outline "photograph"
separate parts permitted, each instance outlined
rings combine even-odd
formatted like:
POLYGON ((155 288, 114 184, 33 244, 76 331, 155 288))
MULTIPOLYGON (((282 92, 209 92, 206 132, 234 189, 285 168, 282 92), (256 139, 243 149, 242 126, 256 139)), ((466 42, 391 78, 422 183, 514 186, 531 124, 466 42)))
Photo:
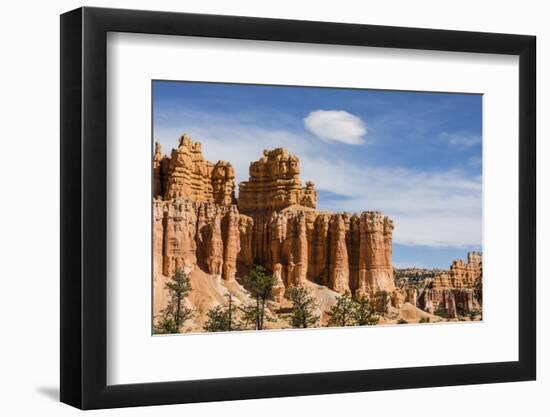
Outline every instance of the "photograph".
POLYGON ((550 120, 540 108, 550 109, 550 23, 542 1, 447 3, 441 1, 327 2, 220 0, 181 1, 105 0, 47 2, 34 0, 3 4, 1 67, 4 139, 2 228, 3 325, 0 416, 82 416, 83 410, 93 410, 90 416, 175 417, 336 417, 349 413, 385 417, 423 417, 432 411, 450 417, 550 416, 550 359, 550 309, 543 303, 550 287, 550 215, 550 129, 550 120))
POLYGON ((152 334, 166 334, 438 323, 445 322, 466 323, 482 320, 483 268, 482 245, 482 140, 483 98, 482 94, 401 91, 307 86, 288 86, 152 80, 152 334))

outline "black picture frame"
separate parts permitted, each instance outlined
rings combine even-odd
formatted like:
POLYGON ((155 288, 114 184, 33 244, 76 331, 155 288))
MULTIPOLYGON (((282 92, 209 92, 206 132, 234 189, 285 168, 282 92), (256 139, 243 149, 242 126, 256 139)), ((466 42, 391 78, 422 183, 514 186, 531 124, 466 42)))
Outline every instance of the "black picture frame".
POLYGON ((148 11, 93 8, 84 7, 61 15, 61 310, 61 401, 82 409, 89 409, 323 394, 532 380, 536 378, 536 222, 536 38, 531 36, 350 24, 148 11), (517 55, 519 59, 519 281, 519 361, 506 362, 264 376, 108 386, 106 382, 107 368, 107 180, 106 41, 108 32, 122 32, 345 45, 517 55))

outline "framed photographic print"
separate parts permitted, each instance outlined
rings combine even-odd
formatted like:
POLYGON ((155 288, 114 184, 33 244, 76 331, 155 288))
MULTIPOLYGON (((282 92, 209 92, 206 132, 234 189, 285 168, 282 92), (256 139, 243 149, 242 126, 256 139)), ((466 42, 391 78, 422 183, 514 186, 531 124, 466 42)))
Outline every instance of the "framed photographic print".
POLYGON ((535 259, 535 37, 529 36, 226 16, 92 8, 82 8, 61 15, 61 401, 85 409, 533 380, 536 374, 535 259))

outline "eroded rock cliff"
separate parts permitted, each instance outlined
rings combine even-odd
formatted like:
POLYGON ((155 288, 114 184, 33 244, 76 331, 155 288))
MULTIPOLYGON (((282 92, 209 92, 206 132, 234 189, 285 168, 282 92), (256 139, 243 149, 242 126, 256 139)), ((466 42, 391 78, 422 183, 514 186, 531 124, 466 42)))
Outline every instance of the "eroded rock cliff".
POLYGON ((239 184, 239 193, 238 206, 241 211, 247 213, 266 213, 292 206, 298 206, 316 208, 317 195, 312 182, 308 181, 304 188, 299 177, 300 171, 299 157, 289 154, 285 148, 277 148, 273 150, 265 150, 262 158, 250 164, 249 173, 249 180, 239 184))
POLYGON ((465 315, 476 312, 480 309, 481 294, 482 264, 482 257, 481 253, 475 252, 468 252, 466 264, 462 259, 454 260, 448 271, 434 277, 433 281, 429 287, 425 289, 419 301, 421 308, 429 312, 447 316, 450 318, 455 318, 460 315, 465 315))
POLYGON ((184 199, 195 202, 213 202, 219 205, 227 206, 235 203, 234 188, 235 173, 230 163, 225 161, 219 161, 214 165, 203 157, 201 143, 192 141, 189 136, 183 135, 179 141, 179 147, 172 149, 170 157, 163 155, 159 143, 155 144, 155 153, 153 159, 154 185, 154 197, 159 197, 167 201, 178 199, 184 199))
MULTIPOLYGON (((317 210, 317 194, 313 182, 301 183, 299 159, 282 148, 266 150, 261 158, 250 165, 249 180, 239 184, 239 197, 235 198, 234 186, 235 172, 229 162, 221 161, 214 164, 203 158, 201 144, 184 135, 180 138, 178 147, 172 150, 170 156, 163 155, 159 145, 155 146, 153 161, 154 180, 153 185, 153 252, 155 291, 162 287, 162 283, 178 269, 190 272, 196 268, 227 281, 243 278, 255 262, 259 262, 279 279, 274 299, 280 301, 285 287, 311 282, 325 286, 338 293, 349 291, 358 296, 373 297, 378 291, 396 292, 391 265, 393 222, 376 210, 359 214, 333 213, 317 210)), ((162 297, 155 295, 155 315, 163 309, 162 297)), ((403 296, 397 295, 391 299, 402 305, 403 296)))

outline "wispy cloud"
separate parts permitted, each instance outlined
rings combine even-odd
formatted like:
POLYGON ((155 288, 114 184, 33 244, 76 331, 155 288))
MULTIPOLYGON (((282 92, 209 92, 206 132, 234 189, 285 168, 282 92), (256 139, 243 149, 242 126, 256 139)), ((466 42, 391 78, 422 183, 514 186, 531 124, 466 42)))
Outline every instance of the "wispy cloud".
POLYGON ((423 245, 435 247, 481 245, 481 181, 479 177, 472 178, 459 170, 424 171, 417 169, 399 167, 367 165, 345 159, 337 159, 324 148, 315 145, 315 139, 305 132, 293 131, 286 129, 269 128, 256 124, 221 116, 210 115, 208 124, 203 122, 205 118, 194 115, 190 117, 180 116, 177 124, 155 129, 156 139, 160 141, 165 152, 176 146, 178 136, 185 132, 203 143, 203 151, 207 159, 214 161, 221 159, 229 160, 235 166, 237 183, 248 178, 249 163, 258 159, 266 148, 285 147, 292 153, 298 155, 301 161, 301 179, 314 181, 322 197, 319 202, 319 209, 338 211, 359 212, 366 210, 381 210, 395 220, 394 242, 408 245, 423 245))
POLYGON ((468 148, 480 144, 482 140, 481 136, 474 134, 470 134, 466 132, 458 132, 452 133, 446 132, 442 132, 439 136, 440 139, 445 142, 450 146, 468 148))
POLYGON ((342 110, 317 110, 309 113, 304 119, 304 124, 307 129, 316 136, 323 140, 340 142, 351 145, 358 145, 364 143, 363 137, 367 134, 367 128, 365 124, 359 117, 342 110))
POLYGON ((340 161, 306 155, 302 160, 303 174, 314 181, 318 189, 336 192, 349 198, 327 198, 320 202, 320 208, 337 211, 359 212, 365 210, 380 210, 394 219, 395 223, 394 240, 398 243, 410 245, 445 246, 481 245, 481 182, 479 178, 469 179, 459 171, 451 171, 425 172, 403 168, 350 165, 348 161, 340 161))
POLYGON ((476 155, 469 157, 467 161, 470 166, 478 166, 482 164, 482 157, 479 155, 476 155))

